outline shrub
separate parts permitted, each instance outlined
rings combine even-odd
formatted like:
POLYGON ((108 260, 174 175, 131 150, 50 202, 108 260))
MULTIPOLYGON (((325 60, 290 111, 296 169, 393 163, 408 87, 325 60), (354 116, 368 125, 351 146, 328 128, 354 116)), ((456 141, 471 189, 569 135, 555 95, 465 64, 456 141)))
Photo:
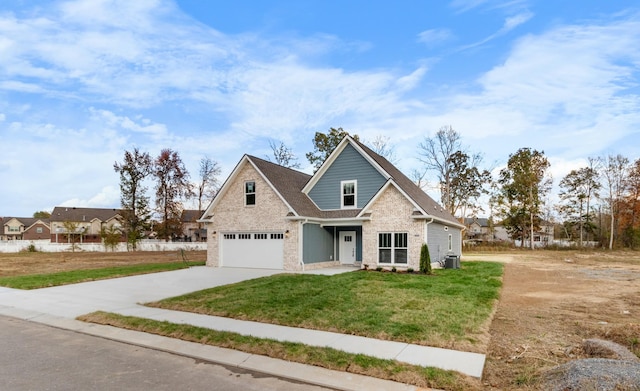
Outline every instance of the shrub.
POLYGON ((383 268, 379 266, 377 268, 376 266, 376 271, 382 271, 383 268))
POLYGON ((35 244, 32 243, 30 244, 21 251, 26 252, 30 252, 28 253, 38 252, 38 250, 35 245, 35 244))
POLYGON ((421 273, 430 274, 432 273, 430 257, 427 243, 423 243, 420 254, 420 271, 421 273))
POLYGON ((394 272, 398 271, 397 270, 395 266, 393 267, 392 267, 391 271, 394 272))
POLYGON ((413 273, 414 271, 414 269, 412 268, 408 268, 407 271, 409 273, 413 273))

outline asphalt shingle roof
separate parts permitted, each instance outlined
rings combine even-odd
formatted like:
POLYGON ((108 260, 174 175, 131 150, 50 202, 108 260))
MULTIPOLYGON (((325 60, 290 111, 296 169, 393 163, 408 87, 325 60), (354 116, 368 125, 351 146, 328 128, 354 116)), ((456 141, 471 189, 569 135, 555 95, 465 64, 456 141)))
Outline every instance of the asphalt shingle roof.
MULTIPOLYGON (((363 209, 353 209, 324 211, 320 210, 302 190, 312 176, 293 169, 284 167, 254 156, 246 155, 261 172, 299 216, 329 219, 338 218, 355 218, 363 209)), ((455 224, 460 224, 456 218, 443 208, 385 158, 376 153, 365 145, 356 140, 350 139, 359 147, 385 171, 392 179, 428 216, 436 218, 442 221, 448 221, 455 224)))

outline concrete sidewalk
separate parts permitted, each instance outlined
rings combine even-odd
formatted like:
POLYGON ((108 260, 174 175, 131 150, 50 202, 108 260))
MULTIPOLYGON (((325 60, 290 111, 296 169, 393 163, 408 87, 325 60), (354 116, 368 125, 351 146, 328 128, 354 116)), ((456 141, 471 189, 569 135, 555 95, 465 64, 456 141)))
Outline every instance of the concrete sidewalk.
MULTIPOLYGON (((164 350, 169 342, 151 335, 110 328, 106 326, 90 325, 74 320, 77 316, 99 310, 169 322, 186 324, 282 341, 299 342, 314 346, 326 346, 352 353, 358 353, 386 359, 391 359, 422 366, 428 366, 457 371, 475 377, 481 377, 485 359, 484 355, 389 341, 385 341, 349 335, 253 322, 145 307, 140 304, 215 286, 281 273, 275 270, 210 268, 206 267, 193 267, 188 269, 62 286, 28 291, 0 288, 0 314, 21 318, 119 340, 116 336, 123 336, 125 342, 144 345, 145 341, 163 341, 157 348, 164 350)), ((263 369, 254 369, 280 376, 292 378, 288 369, 281 373, 269 372, 292 364, 276 359, 273 366, 265 364, 269 357, 252 358, 251 362, 258 360, 264 365, 263 369)), ((170 340, 172 346, 179 345, 183 347, 176 353, 193 356, 184 352, 195 347, 207 350, 203 345, 170 340)), ((206 359, 228 365, 237 365, 219 361, 232 356, 227 352, 215 359, 220 352, 220 348, 214 348, 206 359)), ((341 386, 321 384, 308 378, 296 379, 338 389, 363 389, 361 382, 358 387, 341 386)), ((316 274, 334 274, 352 270, 342 268, 318 270, 316 274)), ((344 378, 351 379, 357 375, 332 371, 331 379, 344 378)), ((391 385, 404 386, 399 389, 414 389, 394 382, 386 382, 382 389, 392 389, 391 385)), ((247 355, 236 351, 235 355, 247 355)), ((317 372, 319 368, 311 367, 317 372)))

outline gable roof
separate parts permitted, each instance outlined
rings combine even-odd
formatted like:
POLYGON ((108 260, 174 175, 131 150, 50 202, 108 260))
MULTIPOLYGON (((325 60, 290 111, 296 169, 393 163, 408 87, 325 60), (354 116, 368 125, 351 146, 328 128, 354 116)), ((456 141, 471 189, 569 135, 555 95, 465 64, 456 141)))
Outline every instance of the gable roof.
POLYGON ((55 207, 51 214, 50 221, 62 222, 67 221, 77 222, 82 221, 89 222, 95 219, 102 221, 107 221, 121 214, 121 209, 89 208, 67 207, 55 207))
POLYGON ((362 152, 366 154, 378 164, 402 191, 408 197, 420 208, 422 213, 428 218, 432 218, 458 226, 463 227, 456 218, 434 200, 383 156, 376 153, 365 145, 347 135, 351 139, 350 141, 358 146, 362 152))
POLYGON ((307 194, 320 177, 325 173, 338 156, 348 144, 352 145, 369 163, 408 198, 418 210, 413 217, 433 218, 440 221, 463 228, 456 218, 443 208, 385 158, 379 155, 366 146, 350 136, 346 136, 313 176, 268 161, 251 155, 244 155, 205 212, 203 217, 204 221, 210 218, 210 213, 240 170, 246 164, 251 164, 290 209, 289 217, 300 217, 324 219, 343 219, 366 218, 366 207, 359 209, 320 210, 307 194))

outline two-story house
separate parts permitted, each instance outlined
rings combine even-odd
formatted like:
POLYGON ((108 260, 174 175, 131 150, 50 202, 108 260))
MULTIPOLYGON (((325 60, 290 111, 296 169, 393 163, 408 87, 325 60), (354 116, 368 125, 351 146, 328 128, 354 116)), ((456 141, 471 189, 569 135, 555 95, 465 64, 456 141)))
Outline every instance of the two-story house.
MULTIPOLYGON (((119 209, 91 208, 65 207, 55 207, 50 218, 50 225, 51 229, 50 236, 52 243, 68 243, 73 241, 83 243, 100 243, 102 240, 101 233, 103 228, 107 229, 113 226, 117 228, 121 228, 121 214, 119 209)), ((122 241, 126 240, 123 235, 122 241)))
POLYGON ((419 269, 419 257, 422 244, 427 242, 432 261, 441 260, 448 255, 461 255, 461 231, 465 227, 386 159, 347 135, 313 176, 275 164, 253 156, 244 155, 203 215, 202 221, 207 223, 208 241, 207 264, 211 266, 244 267, 297 270, 342 264, 375 266, 419 269))
POLYGON ((49 239, 50 235, 49 220, 47 219, 13 217, 6 217, 0 220, 0 240, 36 240, 49 239))

